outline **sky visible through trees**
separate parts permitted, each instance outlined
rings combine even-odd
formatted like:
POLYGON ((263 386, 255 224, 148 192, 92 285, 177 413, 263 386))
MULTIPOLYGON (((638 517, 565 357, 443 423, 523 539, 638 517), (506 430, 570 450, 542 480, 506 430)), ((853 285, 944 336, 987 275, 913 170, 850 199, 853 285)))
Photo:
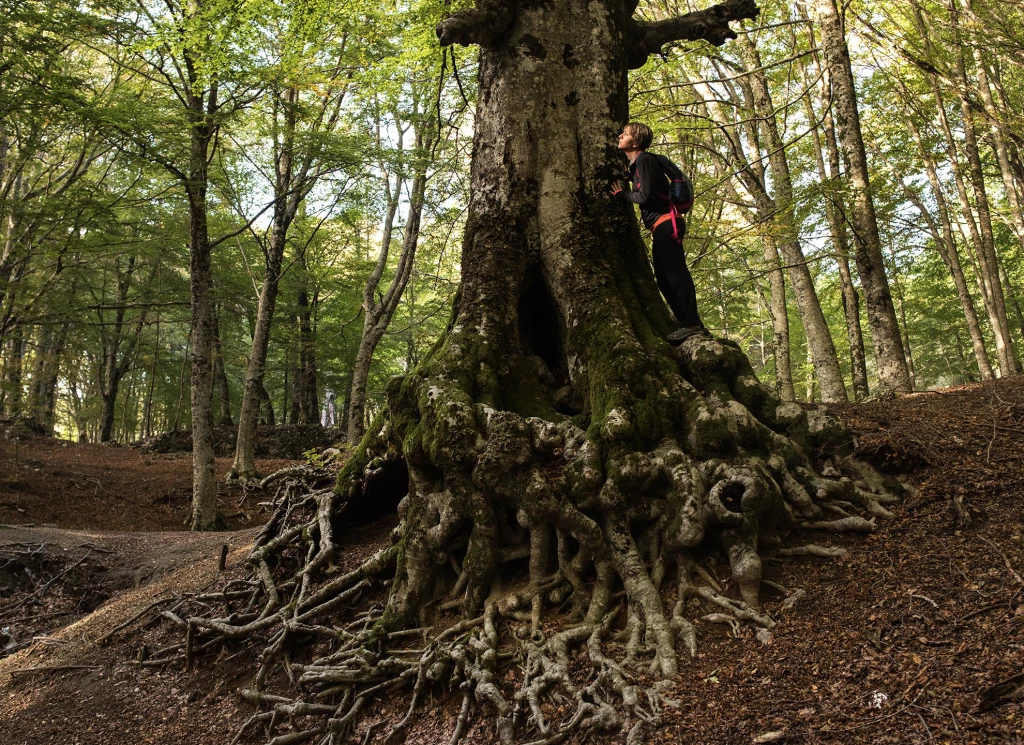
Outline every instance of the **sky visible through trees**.
MULTIPOLYGON (((201 360, 212 395, 211 421, 237 425, 248 375, 256 420, 270 423, 319 421, 328 389, 337 397, 338 425, 349 409, 368 419, 382 406, 387 379, 418 364, 447 323, 458 278, 473 123, 476 47, 439 48, 433 28, 453 8, 431 0, 382 6, 362 0, 149 2, 145 0, 85 3, 0 0, 0 359, 0 403, 4 417, 32 417, 66 438, 127 441, 192 425, 196 323, 208 332, 201 360), (277 279, 263 364, 251 365, 268 275, 277 279), (209 249, 208 308, 196 317, 196 248, 209 249)), ((698 196, 685 242, 705 322, 714 333, 740 342, 763 380, 795 400, 849 400, 1017 374, 1024 337, 1024 164, 1024 30, 1024 3, 987 0, 896 3, 768 0, 736 41, 720 48, 703 42, 670 45, 630 76, 631 116, 653 126, 656 152, 668 154, 691 175, 698 196), (879 338, 888 316, 875 300, 887 291, 902 364, 881 370, 879 338), (843 50, 848 49, 853 90, 843 88, 843 50), (851 137, 858 118, 863 153, 851 137)), ((639 14, 652 21, 706 6, 667 0, 641 4, 639 14)))

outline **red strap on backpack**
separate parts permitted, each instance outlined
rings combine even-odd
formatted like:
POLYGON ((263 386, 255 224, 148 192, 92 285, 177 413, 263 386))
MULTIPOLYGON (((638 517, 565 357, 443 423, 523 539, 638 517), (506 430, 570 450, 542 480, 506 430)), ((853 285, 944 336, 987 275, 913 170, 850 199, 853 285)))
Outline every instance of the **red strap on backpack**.
POLYGON ((677 216, 681 218, 676 207, 670 203, 670 211, 660 216, 654 223, 651 228, 652 233, 662 224, 670 220, 672 221, 673 231, 673 237, 677 242, 681 242, 677 221, 677 216))

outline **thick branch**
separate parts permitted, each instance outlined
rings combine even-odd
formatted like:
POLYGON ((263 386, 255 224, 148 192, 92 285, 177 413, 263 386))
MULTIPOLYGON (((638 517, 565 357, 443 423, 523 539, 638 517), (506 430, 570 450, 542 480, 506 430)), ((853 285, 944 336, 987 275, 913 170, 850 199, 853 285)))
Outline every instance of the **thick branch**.
POLYGON ((435 29, 441 46, 448 46, 456 43, 465 46, 476 44, 484 47, 493 45, 503 37, 515 17, 515 8, 513 0, 478 0, 477 5, 474 9, 456 12, 444 19, 435 29))
POLYGON ((658 53, 665 44, 675 41, 694 41, 703 39, 719 47, 728 40, 737 38, 737 33, 730 28, 729 22, 755 18, 760 14, 754 0, 726 0, 721 3, 700 11, 696 11, 680 16, 657 22, 634 21, 634 37, 640 40, 630 50, 629 67, 633 69, 641 67, 650 54, 658 53))

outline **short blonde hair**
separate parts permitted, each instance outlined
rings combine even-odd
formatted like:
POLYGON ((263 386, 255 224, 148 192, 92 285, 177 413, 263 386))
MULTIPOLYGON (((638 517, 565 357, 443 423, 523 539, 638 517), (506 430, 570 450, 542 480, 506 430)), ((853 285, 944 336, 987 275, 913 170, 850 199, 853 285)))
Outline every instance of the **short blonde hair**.
POLYGON ((647 125, 639 122, 629 122, 624 126, 623 131, 630 136, 637 148, 644 150, 650 147, 653 139, 653 132, 647 125))

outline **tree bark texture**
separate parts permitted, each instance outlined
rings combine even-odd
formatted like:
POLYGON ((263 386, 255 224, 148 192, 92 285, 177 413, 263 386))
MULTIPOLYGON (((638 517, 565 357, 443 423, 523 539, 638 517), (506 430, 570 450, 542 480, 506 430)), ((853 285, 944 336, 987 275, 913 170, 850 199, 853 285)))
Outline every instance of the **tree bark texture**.
MULTIPOLYGON (((463 571, 452 579, 466 619, 483 611, 504 558, 503 545, 525 530, 531 545, 546 546, 560 534, 598 578, 586 604, 585 619, 594 624, 605 616, 613 581, 621 581, 656 647, 656 668, 665 676, 677 671, 672 626, 644 558, 649 552, 645 531, 667 529, 657 544, 684 553, 711 532, 722 539, 748 607, 756 608, 760 581, 759 536, 775 535, 786 494, 801 501, 809 517, 821 511, 801 495, 848 487, 825 487, 801 448, 842 431, 834 422, 807 427, 802 410, 783 403, 758 383, 740 350, 728 342, 694 339, 675 350, 662 340, 674 325, 658 292, 636 225, 625 206, 609 197, 609 187, 622 171, 614 136, 627 117, 626 68, 631 59, 632 9, 618 3, 561 2, 518 10, 502 42, 482 48, 470 204, 462 260, 462 282, 449 328, 427 361, 388 388, 387 442, 404 460, 410 476, 395 577, 382 627, 391 628, 418 619, 445 581, 439 553, 456 551, 463 571), (705 500, 718 501, 735 492, 734 517, 700 518, 705 500), (555 466, 560 476, 544 475, 543 463, 555 466)), ((337 483, 341 501, 359 499, 369 452, 381 433, 371 431, 337 483)), ((546 567, 547 553, 539 547, 533 560, 546 567)), ((542 581, 538 567, 530 582, 542 581)))
POLYGON ((52 436, 54 430, 55 420, 56 392, 60 366, 70 324, 66 321, 60 324, 55 332, 53 327, 48 325, 40 328, 36 341, 36 354, 33 367, 31 389, 30 415, 52 436))
POLYGON ((215 398, 218 411, 218 423, 223 426, 232 427, 233 423, 231 412, 231 401, 230 388, 223 356, 220 329, 220 312, 218 307, 215 303, 213 311, 213 344, 214 364, 213 375, 216 394, 215 398))
POLYGON ((857 104, 857 98, 843 22, 834 0, 816 0, 816 8, 821 35, 821 42, 832 85, 834 119, 849 163, 848 174, 852 194, 851 219, 854 237, 856 263, 862 286, 875 355, 876 366, 880 385, 889 391, 902 392, 911 391, 910 378, 884 264, 857 104))
POLYGON ((9 331, 4 358, 2 384, 0 388, 0 410, 7 418, 17 418, 22 416, 23 393, 22 389, 23 375, 23 366, 26 339, 23 325, 17 324, 9 331))
POLYGON ((769 293, 769 310, 773 331, 773 342, 772 347, 776 368, 776 392, 783 401, 795 401, 795 391, 793 387, 789 323, 784 279, 777 250, 771 236, 762 234, 761 238, 763 254, 768 269, 769 293))

